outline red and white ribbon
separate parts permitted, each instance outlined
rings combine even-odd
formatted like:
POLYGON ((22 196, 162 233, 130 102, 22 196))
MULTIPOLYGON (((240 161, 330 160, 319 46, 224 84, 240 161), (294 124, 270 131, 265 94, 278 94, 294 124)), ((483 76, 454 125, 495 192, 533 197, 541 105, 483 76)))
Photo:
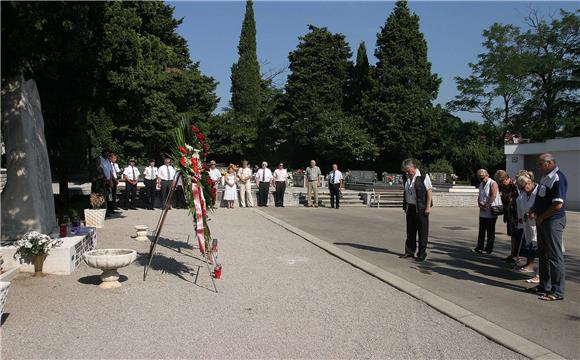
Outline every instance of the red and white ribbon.
POLYGON ((192 182, 192 191, 193 199, 195 206, 195 228, 199 246, 200 251, 205 257, 204 225, 203 218, 205 210, 204 208, 203 193, 202 189, 196 182, 192 182))

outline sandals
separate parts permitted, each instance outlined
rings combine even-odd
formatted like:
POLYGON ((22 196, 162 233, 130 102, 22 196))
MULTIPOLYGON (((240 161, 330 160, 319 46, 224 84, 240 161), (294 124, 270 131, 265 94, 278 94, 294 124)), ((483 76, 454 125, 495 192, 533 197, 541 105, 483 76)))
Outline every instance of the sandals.
POLYGON ((539 276, 535 276, 535 277, 525 280, 528 284, 529 283, 539 284, 540 278, 539 280, 539 276))
POLYGON ((525 267, 521 267, 516 270, 516 272, 521 273, 533 273, 536 272, 532 269, 526 269, 525 267))
POLYGON ((554 301, 563 300, 564 298, 563 296, 555 294, 556 293, 549 293, 551 294, 546 294, 542 296, 541 295, 538 299, 545 301, 554 301))

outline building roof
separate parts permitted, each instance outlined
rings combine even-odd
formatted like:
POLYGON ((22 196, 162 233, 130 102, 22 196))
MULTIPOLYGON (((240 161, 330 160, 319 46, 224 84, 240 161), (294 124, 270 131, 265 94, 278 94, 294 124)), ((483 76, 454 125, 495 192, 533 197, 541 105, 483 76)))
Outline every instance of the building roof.
POLYGON ((545 142, 514 144, 508 144, 504 145, 504 155, 522 155, 539 154, 549 152, 574 151, 580 151, 580 137, 572 137, 568 138, 549 139, 545 142))

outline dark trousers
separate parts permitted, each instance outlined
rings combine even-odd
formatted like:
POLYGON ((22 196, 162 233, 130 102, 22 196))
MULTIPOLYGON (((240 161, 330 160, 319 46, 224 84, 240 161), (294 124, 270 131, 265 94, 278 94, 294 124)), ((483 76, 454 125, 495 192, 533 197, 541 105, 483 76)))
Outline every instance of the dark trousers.
POLYGON ((258 196, 258 206, 267 206, 269 189, 269 182, 261 182, 259 183, 258 196))
POLYGON ((137 184, 134 185, 128 182, 126 182, 125 201, 126 207, 135 207, 136 203, 137 184))
POLYGON ((185 198, 184 189, 182 185, 180 185, 176 187, 175 194, 175 199, 176 207, 182 209, 180 208, 185 208, 185 198))
POLYGON ((107 213, 111 214, 115 213, 114 212, 116 201, 116 192, 117 186, 116 184, 112 179, 110 185, 108 185, 109 189, 109 196, 105 196, 106 202, 107 213))
POLYGON ((540 288, 548 292, 552 292, 563 297, 565 289, 565 267, 562 249, 562 237, 566 222, 566 217, 562 218, 545 220, 541 225, 537 226, 538 234, 539 270, 540 283, 539 284, 540 288))
POLYGON ((334 208, 336 204, 336 209, 340 208, 339 207, 340 197, 340 184, 329 184, 330 196, 330 200, 331 208, 334 208))
POLYGON ((148 209, 153 209, 154 207, 155 197, 156 185, 156 181, 154 178, 153 180, 145 179, 146 192, 147 196, 147 204, 146 204, 148 209))
POLYGON ((495 239, 495 229, 497 217, 489 218, 479 217, 479 225, 478 240, 476 250, 484 250, 489 253, 492 253, 495 239), (485 238, 487 232, 487 246, 485 246, 485 238))
MULTIPOLYGON (((161 192, 162 204, 162 208, 165 208, 167 200, 171 187, 173 181, 171 180, 161 180, 161 192)), ((169 204, 170 207, 173 204, 169 204)))
POLYGON ((422 256, 426 255, 426 250, 428 241, 429 223, 429 217, 421 210, 418 214, 416 205, 408 204, 406 214, 407 236, 405 247, 405 253, 407 254, 414 255, 417 247, 417 233, 419 238, 418 240, 419 246, 417 256, 422 256))
POLYGON ((113 205, 115 205, 117 201, 117 188, 118 182, 113 180, 111 188, 112 201, 113 205))
POLYGON ((284 195, 286 188, 286 182, 284 181, 277 181, 275 184, 275 206, 283 206, 284 196, 284 195))

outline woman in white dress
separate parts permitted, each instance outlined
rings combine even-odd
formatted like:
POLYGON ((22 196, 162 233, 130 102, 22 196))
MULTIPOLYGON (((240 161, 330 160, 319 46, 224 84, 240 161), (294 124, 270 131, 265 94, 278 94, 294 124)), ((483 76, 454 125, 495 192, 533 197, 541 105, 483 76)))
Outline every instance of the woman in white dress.
POLYGON ((227 173, 225 177, 225 184, 224 199, 227 203, 227 207, 230 209, 234 209, 234 204, 237 198, 236 174, 236 170, 234 165, 231 163, 227 170, 227 173))

